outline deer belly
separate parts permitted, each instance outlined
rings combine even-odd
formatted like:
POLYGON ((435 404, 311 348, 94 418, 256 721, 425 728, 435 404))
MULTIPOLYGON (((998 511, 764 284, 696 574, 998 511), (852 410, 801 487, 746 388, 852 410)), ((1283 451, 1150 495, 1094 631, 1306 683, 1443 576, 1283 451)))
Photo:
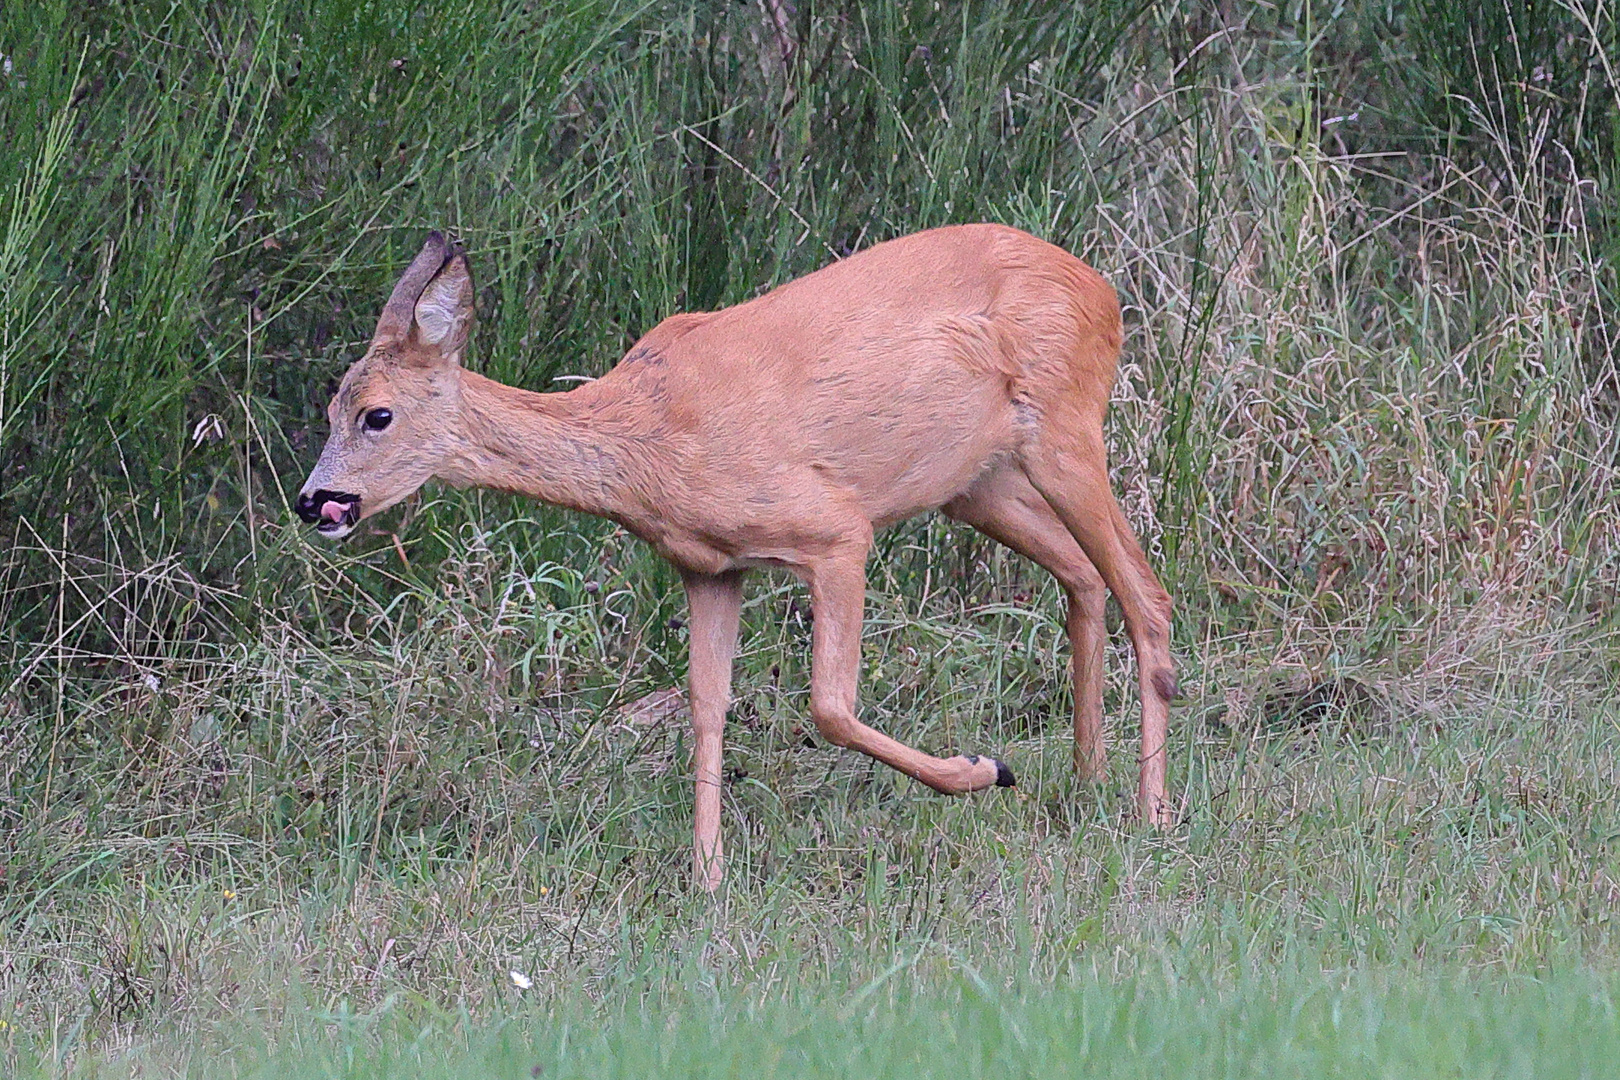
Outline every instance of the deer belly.
POLYGON ((1009 401, 1001 389, 979 386, 977 394, 919 402, 872 402, 867 410, 828 420, 821 431, 820 462, 832 482, 855 493, 868 519, 879 528, 938 507, 966 491, 985 470, 1017 449, 1020 430, 1009 401))

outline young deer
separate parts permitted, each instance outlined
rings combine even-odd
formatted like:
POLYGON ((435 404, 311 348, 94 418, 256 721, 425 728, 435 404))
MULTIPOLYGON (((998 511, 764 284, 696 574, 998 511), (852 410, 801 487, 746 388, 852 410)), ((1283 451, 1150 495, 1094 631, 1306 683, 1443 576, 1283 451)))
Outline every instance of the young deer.
POLYGON ((942 793, 957 794, 1014 784, 1009 768, 993 757, 932 757, 866 726, 855 714, 866 563, 875 530, 937 508, 1049 569, 1067 594, 1074 688, 1074 763, 1087 780, 1103 779, 1102 678, 1106 587, 1118 598, 1137 659, 1142 707, 1139 812, 1149 822, 1166 824, 1165 745, 1169 702, 1177 691, 1169 650, 1170 606, 1110 490, 1102 425, 1122 337, 1114 291, 1093 269, 1064 251, 1015 229, 985 224, 941 228, 882 243, 748 302, 716 312, 673 315, 655 327, 606 375, 565 393, 535 393, 499 384, 460 366, 473 316, 473 289, 465 254, 434 232, 393 291, 366 355, 349 369, 329 407, 330 438, 296 502, 301 517, 336 539, 431 479, 497 488, 614 519, 680 568, 690 604, 690 705, 695 733, 695 879, 705 889, 716 889, 724 871, 719 827, 722 741, 746 570, 784 566, 807 582, 814 608, 810 713, 826 741, 868 754, 942 793))

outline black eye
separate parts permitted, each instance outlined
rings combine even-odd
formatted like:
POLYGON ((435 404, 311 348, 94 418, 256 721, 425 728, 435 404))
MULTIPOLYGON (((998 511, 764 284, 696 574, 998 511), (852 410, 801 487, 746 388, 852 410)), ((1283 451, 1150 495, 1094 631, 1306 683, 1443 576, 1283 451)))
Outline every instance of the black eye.
POLYGON ((392 420, 392 412, 385 408, 377 408, 366 411, 362 418, 363 426, 370 431, 380 431, 388 427, 392 420))

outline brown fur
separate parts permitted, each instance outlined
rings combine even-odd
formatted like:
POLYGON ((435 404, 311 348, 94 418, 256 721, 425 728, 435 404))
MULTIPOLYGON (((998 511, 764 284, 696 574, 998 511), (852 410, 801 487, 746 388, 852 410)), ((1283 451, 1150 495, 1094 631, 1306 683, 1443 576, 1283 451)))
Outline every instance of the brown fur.
POLYGON ((1175 681, 1169 653, 1170 601, 1150 570, 1109 488, 1102 425, 1122 336, 1115 293, 1093 269, 1058 248, 1009 227, 972 225, 936 229, 884 243, 730 309, 672 316, 651 330, 603 377, 566 393, 540 394, 503 386, 459 366, 473 307, 466 259, 434 236, 400 284, 369 352, 348 372, 331 406, 332 436, 304 492, 342 491, 360 497, 362 518, 394 504, 432 477, 512 491, 619 521, 681 569, 691 601, 691 700, 696 738, 695 874, 707 889, 720 882, 719 800, 721 741, 745 570, 758 566, 785 566, 808 582, 815 611, 811 712, 829 742, 860 749, 943 793, 963 793, 995 784, 998 764, 990 758, 934 758, 872 730, 854 715, 866 561, 874 530, 934 508, 972 525, 1051 570, 1066 590, 1074 658, 1076 763, 1086 777, 1101 780, 1106 766, 1101 718, 1104 587, 1117 596, 1138 658, 1143 740, 1138 796, 1141 815, 1154 823, 1170 820, 1164 785, 1165 729, 1175 681), (377 406, 391 409, 395 420, 385 432, 365 431, 358 418, 377 406), (410 326, 398 316, 417 289, 410 326), (424 286, 422 266, 440 265, 424 286))

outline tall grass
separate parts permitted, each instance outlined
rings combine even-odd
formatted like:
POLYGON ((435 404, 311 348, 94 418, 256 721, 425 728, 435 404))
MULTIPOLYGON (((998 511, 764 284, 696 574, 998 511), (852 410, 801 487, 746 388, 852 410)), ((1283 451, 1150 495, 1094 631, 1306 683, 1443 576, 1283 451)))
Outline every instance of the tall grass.
MULTIPOLYGON (((1444 5, 685 4, 554 3, 10 6, 0 11, 0 529, 0 1051, 9 1063, 141 1040, 157 1021, 285 1010, 290 990, 364 1012, 396 1000, 489 1013, 515 967, 539 979, 538 1000, 863 983, 910 956, 952 957, 1032 981, 1064 979, 1078 956, 1108 973, 1161 965, 1230 986, 1265 964, 1530 970, 1613 962, 1616 582, 1616 39, 1605 4, 1502 5, 1474 19, 1444 5), (751 587, 728 748, 731 882, 713 907, 686 890, 689 795, 681 715, 656 695, 683 678, 682 602, 673 574, 616 529, 485 494, 433 490, 340 549, 313 545, 286 508, 324 436, 327 388, 364 345, 379 301, 427 228, 450 227, 468 243, 479 284, 475 366, 537 390, 600 371, 664 314, 731 303, 881 239, 931 225, 984 218, 1028 228, 1087 257, 1119 286, 1129 335, 1110 423, 1117 489, 1178 602, 1176 649, 1186 674, 1171 753, 1184 827, 1154 836, 1131 828, 1122 789, 1083 790, 1069 779, 1059 595, 1043 575, 959 527, 921 520, 882 537, 872 566, 862 710, 910 743, 1008 754, 1022 777, 1019 796, 946 803, 814 739, 807 722, 808 611, 791 582, 763 577, 751 587)), ((1109 661, 1115 776, 1130 776, 1128 652, 1109 661)))

